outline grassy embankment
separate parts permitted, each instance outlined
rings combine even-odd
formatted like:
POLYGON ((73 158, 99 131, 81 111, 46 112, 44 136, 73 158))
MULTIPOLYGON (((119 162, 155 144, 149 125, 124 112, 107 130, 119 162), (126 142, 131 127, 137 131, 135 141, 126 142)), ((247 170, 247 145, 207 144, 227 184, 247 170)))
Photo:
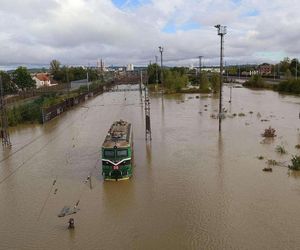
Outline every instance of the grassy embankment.
POLYGON ((275 91, 277 91, 281 93, 294 94, 299 95, 300 93, 300 80, 292 79, 288 79, 279 83, 280 84, 274 84, 266 83, 262 77, 258 75, 254 75, 256 76, 252 76, 250 80, 246 82, 242 85, 249 88, 258 89, 271 89, 275 91))
MULTIPOLYGON (((10 107, 7 112, 8 122, 9 126, 15 126, 19 124, 26 123, 42 123, 42 109, 50 107, 63 102, 68 98, 76 97, 83 93, 87 93, 87 86, 81 86, 80 88, 71 92, 67 94, 62 94, 56 93, 43 95, 38 98, 34 100, 29 102, 19 103, 10 107)), ((104 85, 101 83, 97 83, 95 82, 89 85, 89 90, 92 92, 97 89, 104 85)))

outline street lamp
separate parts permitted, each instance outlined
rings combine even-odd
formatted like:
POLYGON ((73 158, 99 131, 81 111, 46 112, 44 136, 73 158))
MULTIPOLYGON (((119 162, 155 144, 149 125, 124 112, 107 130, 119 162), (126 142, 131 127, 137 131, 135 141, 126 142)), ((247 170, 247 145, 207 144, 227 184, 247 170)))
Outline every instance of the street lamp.
POLYGON ((199 85, 201 88, 200 84, 201 86, 201 75, 202 71, 201 73, 202 69, 202 60, 203 56, 199 56, 199 85))
POLYGON ((219 132, 221 131, 221 127, 222 113, 222 94, 223 76, 223 37, 227 32, 227 27, 219 24, 214 26, 214 27, 218 29, 218 35, 219 35, 221 39, 220 46, 220 91, 219 108, 219 132))
POLYGON ((161 46, 159 46, 159 51, 161 55, 161 73, 160 80, 163 87, 163 47, 161 46))

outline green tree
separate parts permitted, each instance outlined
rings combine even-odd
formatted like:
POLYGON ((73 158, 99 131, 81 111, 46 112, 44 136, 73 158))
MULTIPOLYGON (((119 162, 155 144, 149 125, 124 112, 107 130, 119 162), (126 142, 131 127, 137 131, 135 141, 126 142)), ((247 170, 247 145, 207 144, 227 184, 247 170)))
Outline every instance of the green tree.
POLYGON ((255 75, 251 76, 250 80, 246 81, 243 85, 247 87, 254 88, 262 88, 266 87, 265 81, 264 80, 261 75, 255 75))
POLYGON ((23 90, 33 88, 35 87, 35 81, 32 79, 30 74, 26 67, 19 66, 13 73, 13 80, 14 82, 18 87, 19 88, 23 90))
POLYGON ((207 92, 211 91, 209 89, 209 83, 210 85, 207 75, 207 73, 202 71, 201 73, 200 80, 200 87, 199 87, 202 92, 207 92))
POLYGON ((148 65, 147 70, 148 78, 148 82, 149 84, 153 84, 156 83, 156 70, 157 72, 158 82, 160 78, 160 66, 157 64, 155 63, 153 64, 148 65))
POLYGON ((218 93, 219 92, 220 84, 220 77, 218 73, 213 73, 211 76, 210 81, 211 85, 211 89, 212 89, 214 93, 218 93))
POLYGON ((294 58, 295 59, 292 59, 290 64, 289 69, 294 77, 295 75, 296 77, 296 66, 297 68, 297 75, 299 75, 299 63, 298 59, 294 58))
POLYGON ((50 71, 53 75, 54 74, 60 70, 61 63, 59 61, 54 59, 54 61, 53 59, 50 63, 50 71))
POLYGON ((287 57, 285 57, 280 63, 280 72, 281 72, 285 73, 290 67, 290 59, 287 57))
POLYGON ((285 76, 287 79, 291 79, 292 78, 292 74, 290 70, 291 69, 287 69, 285 72, 285 76))
POLYGON ((4 95, 8 94, 15 93, 17 89, 16 85, 13 83, 9 74, 3 71, 0 71, 0 75, 2 79, 3 88, 4 92, 4 95))
POLYGON ((188 78, 186 74, 181 75, 181 72, 174 70, 166 69, 168 70, 164 70, 164 86, 168 89, 172 91, 172 90, 178 92, 184 87, 185 87, 188 81, 188 78))

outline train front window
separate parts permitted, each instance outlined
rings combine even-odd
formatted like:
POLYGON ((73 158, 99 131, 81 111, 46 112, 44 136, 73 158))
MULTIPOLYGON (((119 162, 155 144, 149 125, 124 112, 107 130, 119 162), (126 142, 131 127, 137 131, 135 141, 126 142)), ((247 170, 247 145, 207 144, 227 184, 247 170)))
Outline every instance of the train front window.
POLYGON ((117 157, 127 157, 128 155, 128 150, 126 149, 119 150, 121 149, 117 150, 117 157))
POLYGON ((115 157, 115 153, 114 150, 104 150, 104 157, 106 157, 110 158, 115 157))

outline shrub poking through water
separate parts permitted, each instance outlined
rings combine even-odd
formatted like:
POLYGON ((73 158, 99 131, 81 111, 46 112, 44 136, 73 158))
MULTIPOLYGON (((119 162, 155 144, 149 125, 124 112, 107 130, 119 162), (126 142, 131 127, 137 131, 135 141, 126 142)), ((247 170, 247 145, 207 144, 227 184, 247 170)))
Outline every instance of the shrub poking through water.
POLYGON ((276 130, 270 126, 269 128, 265 129, 264 133, 261 135, 264 137, 271 138, 276 137, 276 130))
POLYGON ((259 160, 263 160, 265 158, 263 156, 259 156, 257 157, 259 160))
POLYGON ((293 156, 291 160, 292 164, 290 165, 288 165, 288 167, 289 169, 299 171, 300 169, 300 156, 293 156))
POLYGON ((300 149, 300 144, 298 144, 296 145, 295 146, 296 149, 300 149))
POLYGON ((238 116, 241 117, 245 116, 245 114, 243 113, 239 113, 238 116))
POLYGON ((278 145, 276 148, 276 152, 277 152, 281 154, 286 154, 287 152, 285 148, 283 147, 285 146, 278 145))
POLYGON ((267 161, 268 166, 269 165, 275 166, 279 164, 278 163, 276 160, 270 159, 267 161))

